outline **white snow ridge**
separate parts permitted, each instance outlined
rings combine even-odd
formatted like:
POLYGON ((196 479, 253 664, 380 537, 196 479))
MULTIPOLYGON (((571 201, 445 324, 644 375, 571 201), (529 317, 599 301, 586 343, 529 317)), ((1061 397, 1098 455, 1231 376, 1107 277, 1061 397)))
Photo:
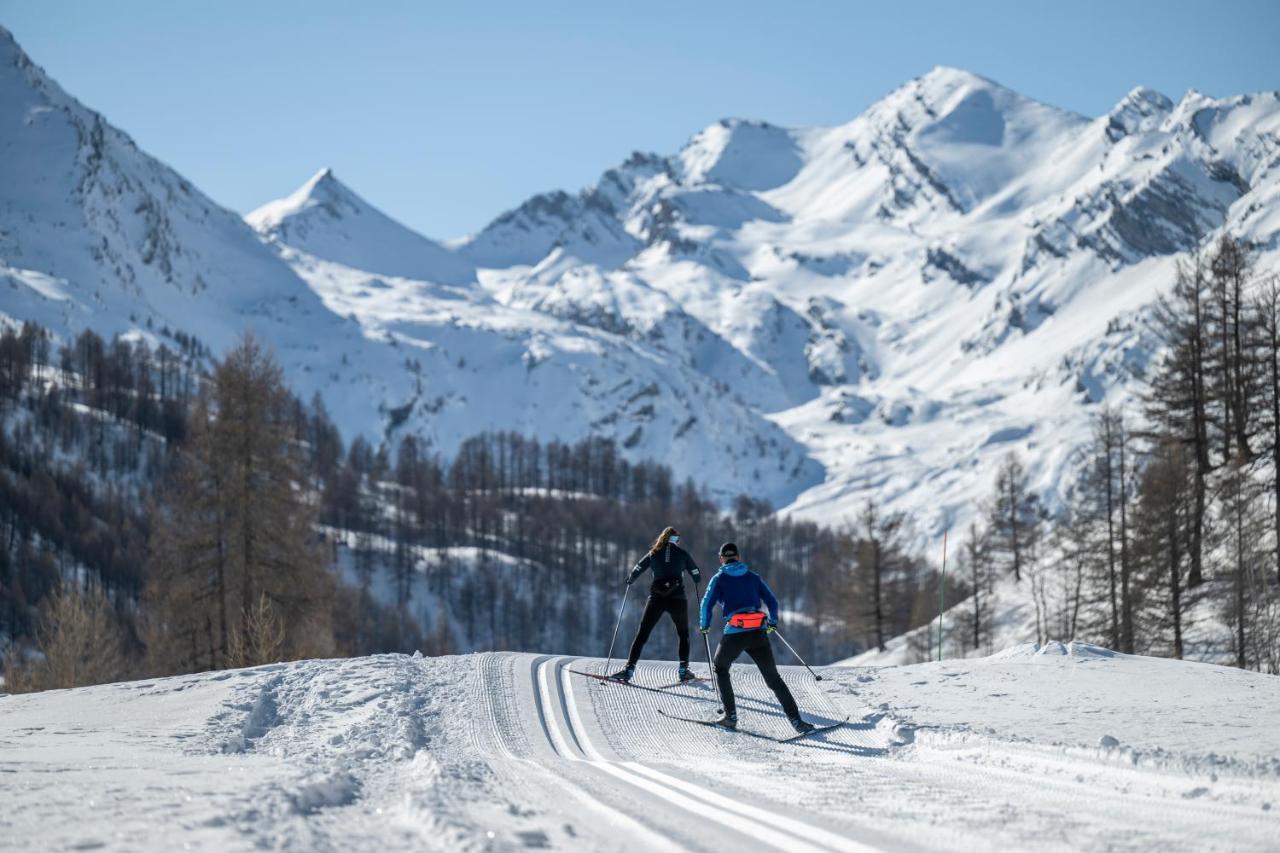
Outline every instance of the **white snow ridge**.
MULTIPOLYGON (((600 671, 604 662, 543 655, 494 653, 428 659, 395 655, 339 661, 313 661, 0 698, 0 772, 7 807, 0 815, 0 848, 87 849, 511 850, 525 847, 584 850, 776 849, 781 850, 1053 849, 1268 850, 1280 836, 1280 679, 1206 664, 1117 655, 1090 647, 1057 645, 984 659, 877 669, 829 667, 820 686, 801 668, 783 668, 804 712, 816 722, 851 717, 843 728, 791 744, 669 720, 657 711, 712 717, 716 698, 706 680, 660 692, 591 680, 573 671, 600 671), (1223 726, 1222 709, 1253 725, 1223 726)), ((775 737, 791 731, 753 666, 736 671, 741 729, 775 737)), ((673 665, 642 662, 636 683, 656 688, 674 682, 673 665)))

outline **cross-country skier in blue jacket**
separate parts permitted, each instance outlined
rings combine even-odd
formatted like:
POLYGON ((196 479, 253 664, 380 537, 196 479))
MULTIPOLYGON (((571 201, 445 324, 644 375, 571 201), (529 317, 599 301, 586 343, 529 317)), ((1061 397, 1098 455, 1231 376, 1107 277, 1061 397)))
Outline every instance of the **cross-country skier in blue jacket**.
POLYGON ((778 619, 778 601, 762 577, 749 569, 740 559, 737 546, 731 542, 722 545, 719 551, 721 567, 708 585, 700 606, 700 630, 704 635, 709 632, 712 613, 716 604, 720 605, 725 625, 714 659, 714 669, 725 714, 715 723, 734 730, 737 723, 735 696, 730 678, 730 667, 743 651, 747 652, 759 668, 766 683, 773 691, 792 725, 800 734, 810 731, 815 727, 801 718, 797 704, 777 669, 768 635, 775 630, 778 619), (768 610, 767 618, 761 609, 763 604, 768 610))

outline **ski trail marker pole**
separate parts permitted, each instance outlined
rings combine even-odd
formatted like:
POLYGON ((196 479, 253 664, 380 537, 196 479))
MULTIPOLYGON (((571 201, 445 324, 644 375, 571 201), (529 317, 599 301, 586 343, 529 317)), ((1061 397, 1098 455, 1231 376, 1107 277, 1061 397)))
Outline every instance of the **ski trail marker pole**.
POLYGON ((608 657, 605 669, 605 674, 608 675, 608 671, 611 665, 612 657, 614 646, 629 593, 630 584, 627 584, 624 590, 624 595, 619 609, 608 652, 608 657))
MULTIPOLYGON (((703 640, 708 662, 710 680, 712 680, 720 706, 717 710, 717 713, 723 713, 724 705, 720 692, 718 681, 715 673, 710 650, 708 634, 702 633, 703 640)), ((695 595, 698 601, 699 626, 701 634, 701 595, 698 581, 695 580, 695 595)))
POLYGON ((948 531, 944 528, 943 551, 942 568, 939 594, 938 660, 941 662, 943 658, 943 621, 945 590, 945 575, 947 555, 947 535, 948 531))
POLYGON ((822 677, 813 671, 809 666, 779 631, 775 629, 773 633, 777 636, 793 655, 809 672, 818 681, 823 681, 822 677))

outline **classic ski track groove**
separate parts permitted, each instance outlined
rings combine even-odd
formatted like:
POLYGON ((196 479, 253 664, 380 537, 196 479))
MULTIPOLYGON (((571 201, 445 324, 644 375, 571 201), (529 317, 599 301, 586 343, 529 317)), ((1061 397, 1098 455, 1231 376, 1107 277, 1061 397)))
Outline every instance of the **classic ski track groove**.
MULTIPOLYGON (((1130 847, 1135 839, 1160 839, 1169 850, 1198 849, 1191 839, 1220 838, 1228 845, 1255 848, 1275 825, 1273 815, 1239 803, 1184 798, 1191 780, 1177 773, 1158 773, 978 741, 935 742, 921 729, 914 746, 896 749, 894 728, 845 689, 831 698, 800 670, 782 671, 807 717, 816 722, 853 711, 852 721, 819 739, 781 745, 694 725, 674 725, 657 714, 658 707, 708 709, 682 698, 715 698, 706 682, 654 693, 623 688, 570 673, 601 668, 603 661, 548 655, 495 655, 482 666, 483 679, 500 688, 511 685, 511 696, 488 694, 492 706, 477 716, 477 728, 496 728, 477 739, 493 757, 508 800, 533 807, 543 824, 552 817, 578 825, 577 841, 590 849, 683 849, 712 851, 744 845, 789 849, 959 849, 973 846, 1054 848, 1075 846, 1130 847), (967 808, 999 809, 1016 802, 1024 817, 993 837, 947 817, 967 808), (770 785, 772 768, 793 760, 807 762, 805 773, 782 773, 783 786, 770 785)), ((740 717, 757 731, 782 734, 790 730, 753 665, 735 666, 740 717)), ((636 678, 642 684, 666 683, 675 665, 641 661, 636 678)))
POLYGON ((634 762, 614 762, 605 758, 588 738, 576 703, 566 659, 554 660, 535 662, 538 701, 543 712, 540 719, 548 738, 558 755, 570 761, 585 762, 618 780, 689 812, 696 818, 715 822, 736 833, 747 830, 756 843, 764 843, 781 850, 796 851, 838 850, 860 853, 875 849, 790 816, 779 814, 723 795, 634 762))
MULTIPOLYGON (((487 749, 495 749, 507 761, 491 763, 491 768, 503 783, 495 788, 520 795, 517 801, 526 807, 537 804, 548 795, 548 786, 571 797, 589 811, 599 814, 608 825, 625 828, 631 837, 653 849, 673 846, 668 838, 626 813, 594 796, 579 783, 572 781, 557 773, 543 761, 533 758, 534 744, 528 737, 523 722, 528 717, 518 706, 516 683, 520 678, 517 670, 533 676, 532 686, 536 687, 537 663, 549 659, 545 656, 534 658, 534 668, 524 671, 525 657, 494 652, 483 654, 477 674, 480 680, 478 695, 484 696, 486 731, 482 733, 472 730, 473 743, 483 743, 487 749), (508 689, 497 691, 490 689, 495 682, 504 684, 508 689)), ((543 728, 543 735, 550 744, 550 730, 543 728)), ((564 803, 556 798, 554 805, 562 808, 564 803)), ((544 824, 534 823, 529 827, 536 830, 544 824)), ((542 721, 540 706, 535 713, 542 721)))

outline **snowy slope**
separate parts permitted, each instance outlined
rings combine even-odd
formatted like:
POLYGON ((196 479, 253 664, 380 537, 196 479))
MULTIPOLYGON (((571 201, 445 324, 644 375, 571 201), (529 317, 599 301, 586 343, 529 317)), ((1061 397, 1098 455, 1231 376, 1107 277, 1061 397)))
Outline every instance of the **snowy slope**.
POLYGON ((68 95, 27 58, 7 32, 0 28, 0 321, 35 320, 67 340, 86 327, 105 335, 130 332, 158 340, 167 334, 186 333, 219 354, 249 327, 271 344, 296 391, 304 397, 325 389, 336 417, 350 430, 373 432, 380 426, 379 397, 396 384, 397 359, 380 344, 370 344, 357 324, 333 314, 307 285, 236 215, 218 206, 179 175, 138 149, 130 138, 68 95))
POLYGON ((412 387, 389 413, 388 437, 412 430, 440 452, 451 454, 461 440, 485 430, 514 430, 537 437, 574 441, 593 435, 610 436, 631 457, 660 459, 726 500, 750 488, 779 503, 790 501, 803 488, 821 480, 821 471, 791 436, 747 405, 730 405, 736 396, 692 365, 676 361, 649 340, 598 326, 589 319, 499 300, 472 281, 458 284, 378 273, 350 265, 359 259, 342 247, 393 245, 404 228, 366 205, 359 219, 376 222, 383 235, 375 239, 371 229, 348 230, 346 222, 323 217, 325 240, 297 226, 293 214, 280 213, 295 206, 306 213, 322 208, 299 200, 320 192, 329 197, 359 199, 330 173, 324 171, 285 202, 271 204, 249 217, 334 315, 355 319, 367 337, 392 346, 412 387))
POLYGON ((464 284, 474 280, 474 268, 452 252, 396 222, 370 205, 344 185, 326 168, 316 174, 292 195, 264 206, 246 216, 246 221, 259 232, 321 258, 378 274, 421 279, 449 284, 464 284))
POLYGON ((36 320, 67 340, 88 326, 105 335, 132 331, 155 338, 171 333, 192 334, 219 355, 246 328, 254 328, 275 349, 293 389, 305 399, 318 392, 347 438, 362 434, 376 441, 418 432, 434 450, 449 455, 463 439, 486 430, 512 430, 571 442, 592 434, 612 436, 632 459, 661 459, 726 500, 749 488, 780 504, 821 479, 821 470, 787 433, 747 405, 735 406, 713 379, 642 344, 586 323, 498 303, 477 287, 471 262, 388 219, 323 170, 290 198, 266 206, 250 217, 262 235, 135 146, 127 136, 62 91, 0 29, 0 321, 36 320))
POLYGON ((1069 492, 1096 405, 1124 402, 1157 353, 1148 308, 1171 283, 1177 257, 1224 227, 1259 244, 1264 268, 1280 253, 1280 98, 1275 92, 1216 99, 1191 91, 1177 101, 1138 87, 1105 115, 1091 119, 1044 105, 969 72, 940 67, 900 87, 844 125, 800 129, 736 119, 712 123, 671 156, 636 152, 581 192, 546 192, 499 216, 477 235, 441 243, 411 232, 323 170, 296 192, 249 215, 257 236, 48 80, 3 33, 0 41, 0 290, 4 317, 41 320, 62 332, 181 329, 220 349, 249 321, 265 328, 299 392, 321 391, 344 431, 380 440, 417 432, 445 455, 476 431, 507 428, 570 441, 591 434, 613 437, 631 458, 658 458, 725 498, 748 491, 802 516, 839 524, 870 496, 916 517, 921 538, 964 525, 987 494, 998 458, 1015 449, 1050 509, 1069 492))
POLYGON ((675 156, 636 154, 581 193, 539 195, 459 245, 496 299, 644 337, 732 387, 801 442, 825 468, 825 481, 801 495, 789 509, 827 522, 846 518, 868 496, 915 513, 930 533, 965 522, 987 490, 996 459, 1019 450, 1050 508, 1066 494, 1094 404, 1127 401, 1133 378, 1149 366, 1156 348, 1146 309, 1171 282, 1176 257, 1224 226, 1260 244, 1265 264, 1275 261, 1280 102, 1275 92, 1217 100, 1191 91, 1178 103, 1138 87, 1107 114, 1092 120, 1044 105, 962 70, 940 68, 902 86, 845 126, 789 129, 743 120, 724 120, 700 132, 675 156))
MULTIPOLYGON (((1039 654, 1024 650, 981 660, 874 670, 828 668, 825 695, 801 668, 783 669, 805 712, 816 720, 852 714, 848 727, 791 746, 662 719, 657 708, 701 716, 715 709, 711 689, 700 683, 660 693, 591 681, 570 670, 600 668, 604 662, 542 655, 489 654, 427 659, 398 656, 306 662, 0 698, 0 772, 9 807, 0 814, 0 849, 385 849, 511 850, 532 847, 597 850, 720 850, 736 846, 788 850, 1272 849, 1280 831, 1280 679, 1213 666, 1115 655, 1078 644, 1039 654)), ((736 669, 742 728, 774 735, 787 730, 753 667, 736 669)), ((648 687, 670 683, 672 664, 643 663, 637 678, 648 687)))

